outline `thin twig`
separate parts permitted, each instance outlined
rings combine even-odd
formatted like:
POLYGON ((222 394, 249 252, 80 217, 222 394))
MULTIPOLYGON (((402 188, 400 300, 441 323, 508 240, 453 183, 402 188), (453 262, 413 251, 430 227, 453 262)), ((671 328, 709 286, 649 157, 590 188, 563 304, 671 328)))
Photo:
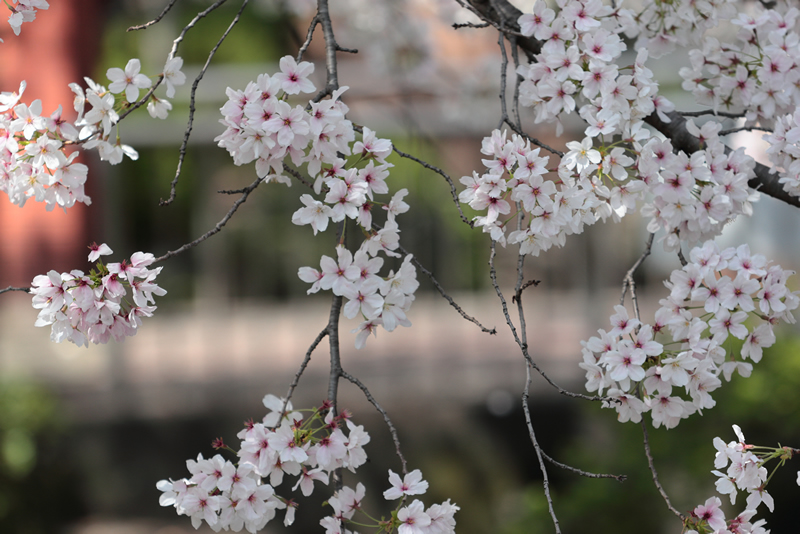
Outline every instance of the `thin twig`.
POLYGON ((313 190, 313 184, 308 180, 295 168, 284 163, 283 167, 285 171, 289 173, 299 181, 308 187, 313 190))
POLYGON ((367 399, 376 409, 382 416, 389 429, 395 446, 396 452, 401 462, 401 466, 403 474, 407 474, 407 463, 401 451, 400 442, 396 429, 392 423, 387 413, 374 398, 367 387, 355 377, 342 370, 341 376, 361 389, 367 399))
POLYGON ((241 197, 237 199, 225 216, 217 223, 213 229, 207 232, 200 237, 189 243, 185 244, 176 250, 168 252, 153 261, 159 262, 181 253, 199 244, 220 231, 237 210, 241 204, 245 202, 250 193, 262 182, 262 178, 257 178, 252 184, 244 189, 241 197))
POLYGON ((179 45, 183 40, 188 31, 196 25, 198 21, 205 17, 225 3, 228 0, 219 0, 196 15, 182 30, 178 37, 173 40, 173 45, 170 52, 169 57, 173 57, 176 52, 179 45))
POLYGON ((770 133, 774 131, 760 126, 751 125, 753 126, 745 126, 734 128, 719 131, 717 136, 721 137, 735 133, 743 131, 761 131, 770 133))
MULTIPOLYGON (((116 125, 137 109, 149 101, 155 90, 159 87, 163 80, 165 74, 161 73, 155 83, 151 85, 151 86, 145 95, 140 99, 133 103, 130 103, 126 110, 118 116, 116 125)), ((89 139, 86 139, 81 141, 84 142, 89 139)))
POLYGON ((548 145, 529 135, 517 127, 514 123, 507 119, 506 123, 514 132, 531 142, 531 143, 544 149, 560 157, 564 157, 565 153, 553 148, 548 145))
POLYGON ((544 459, 556 466, 575 473, 581 476, 589 478, 611 478, 616 480, 619 482, 623 482, 627 479, 627 475, 601 474, 587 472, 569 465, 559 462, 552 458, 543 451, 542 452, 544 459))
POLYGON ((680 250, 680 246, 677 251, 677 255, 682 266, 686 266, 688 263, 683 254, 681 248, 680 250))
POLYGON ((158 16, 154 19, 144 24, 130 27, 126 30, 128 32, 145 29, 148 27, 157 23, 169 12, 177 0, 171 0, 168 4, 158 16))
POLYGON ((15 287, 9 286, 3 289, 0 289, 0 294, 7 292, 14 291, 20 291, 28 293, 30 292, 31 288, 27 287, 15 287))
POLYGON ((520 85, 523 80, 522 76, 518 72, 519 66, 520 66, 518 49, 516 36, 509 37, 509 42, 511 47, 512 57, 514 63, 515 81, 514 92, 512 104, 512 107, 517 127, 521 130, 522 128, 519 107, 519 103, 520 85))
POLYGON ((409 159, 416 162, 426 168, 442 176, 449 184, 451 191, 451 195, 459 213, 460 219, 474 229, 474 222, 470 220, 464 215, 457 191, 453 181, 449 175, 439 168, 420 159, 410 154, 404 152, 400 150, 393 144, 393 150, 401 157, 409 159))
POLYGON ((307 367, 313 352, 325 336, 328 335, 328 328, 326 324, 326 328, 321 331, 312 343, 306 353, 304 359, 293 380, 288 390, 283 406, 279 420, 280 423, 286 414, 287 406, 290 401, 302 375, 307 367))
POLYGON ((543 478, 543 487, 547 502, 550 515, 554 524, 556 534, 560 534, 561 532, 558 519, 555 513, 550 493, 549 480, 546 467, 544 461, 543 454, 536 438, 531 419, 528 405, 529 391, 532 377, 531 374, 531 366, 529 363, 526 367, 526 383, 522 399, 522 405, 530 438, 535 450, 539 465, 543 478))
POLYGON ((312 41, 313 33, 316 27, 320 22, 318 17, 319 16, 315 15, 310 24, 308 29, 306 38, 300 48, 296 57, 296 62, 299 63, 301 62, 303 56, 310 45, 311 41, 312 41))
MULTIPOLYGON (((179 152, 179 159, 175 176, 170 186, 170 197, 166 200, 161 200, 159 204, 162 206, 171 204, 175 200, 178 180, 181 173, 183 163, 185 159, 188 142, 192 131, 195 109, 195 102, 197 87, 204 76, 209 66, 212 59, 221 45, 238 22, 244 9, 250 0, 244 0, 239 10, 234 18, 209 54, 205 63, 192 85, 189 108, 189 114, 187 126, 179 152)), ((225 0, 221 0, 206 10, 206 12, 221 5, 225 0)), ((179 38, 174 41, 173 50, 175 50, 179 41, 185 33, 185 30, 179 38)))
POLYGON ((624 305, 625 296, 629 288, 630 289, 632 302, 636 319, 640 321, 638 302, 633 275, 636 271, 650 254, 655 233, 651 233, 646 243, 646 246, 644 251, 634 264, 627 272, 623 280, 621 296, 620 301, 620 305, 624 305))
MULTIPOLYGON (((479 327, 483 333, 487 333, 494 336, 497 332, 495 327, 490 329, 481 324, 478 320, 468 314, 455 302, 453 298, 449 296, 441 285, 431 272, 424 267, 415 256, 412 256, 412 263, 430 279, 434 286, 440 294, 463 318, 479 327)), ((398 249, 402 252, 404 256, 408 256, 410 253, 398 244, 398 249)), ((373 228, 381 228, 374 224, 373 224, 373 228)))
POLYGON ((518 334, 513 322, 510 317, 507 302, 497 282, 496 271, 494 264, 494 258, 496 254, 496 241, 492 240, 489 263, 490 269, 490 277, 492 284, 501 303, 506 322, 510 328, 515 341, 520 348, 527 363, 533 368, 552 386, 561 394, 574 398, 580 398, 585 400, 596 401, 611 400, 607 398, 598 396, 590 396, 569 391, 564 389, 559 386, 534 362, 529 353, 527 345, 523 343, 518 334))
POLYGON ((452 26, 456 30, 464 28, 484 28, 489 27, 489 23, 487 22, 477 24, 475 23, 468 22, 466 23, 453 23, 452 26))
POLYGON ((240 188, 242 189, 230 190, 217 190, 218 195, 219 194, 240 194, 245 192, 247 188, 240 188))
POLYGON ((522 292, 529 287, 534 286, 538 286, 542 281, 531 279, 523 284, 515 291, 515 295, 512 298, 512 303, 517 302, 521 300, 522 292))
POLYGON ((502 57, 500 79, 500 92, 499 94, 501 106, 501 111, 502 115, 498 125, 498 129, 501 128, 504 122, 510 122, 507 112, 506 97, 506 90, 507 74, 508 60, 505 48, 505 43, 502 31, 498 31, 498 44, 500 48, 502 57))
POLYGON ((649 466, 653 479, 655 485, 657 489, 666 503, 669 510, 682 520, 686 517, 673 507, 668 496, 659 482, 658 474, 655 467, 649 443, 649 438, 646 423, 644 418, 641 419, 641 424, 644 440, 644 446, 649 466))
POLYGON ((685 117, 696 117, 708 115, 711 115, 729 118, 743 118, 745 117, 744 113, 736 113, 720 111, 708 110, 701 110, 697 111, 681 111, 677 113, 685 117))

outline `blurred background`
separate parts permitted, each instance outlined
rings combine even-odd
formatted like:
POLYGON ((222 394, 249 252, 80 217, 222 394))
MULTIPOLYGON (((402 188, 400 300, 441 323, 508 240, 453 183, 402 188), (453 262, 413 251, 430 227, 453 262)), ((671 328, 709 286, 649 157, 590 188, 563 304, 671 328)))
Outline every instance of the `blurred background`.
MULTIPOLYGON (((48 328, 37 329, 28 294, 0 295, 0 533, 171 534, 194 532, 188 519, 158 505, 157 480, 186 477, 185 459, 213 455, 210 443, 217 436, 232 444, 245 419, 263 417, 264 394, 284 395, 309 345, 327 322, 329 296, 304 294, 308 286, 297 278, 297 269, 334 253, 331 231, 312 240, 310 228, 291 225, 291 214, 301 206, 297 189, 273 183, 259 188, 218 236, 165 263, 158 282, 168 293, 134 339, 86 348, 50 343, 48 328)), ((488 239, 460 221, 443 178, 393 154, 391 187, 408 189, 411 212, 400 217, 401 243, 427 266, 465 311, 499 333, 490 337, 460 317, 419 273, 421 287, 409 316, 414 326, 370 338, 365 349, 353 349, 355 321, 342 320, 343 366, 366 384, 395 421, 407 459, 432 483, 426 503, 451 499, 460 506, 457 529, 461 534, 552 532, 536 460, 520 408, 525 369, 488 280, 488 239)), ((151 119, 143 109, 120 124, 120 139, 138 150, 141 158, 112 167, 85 153, 92 205, 47 213, 40 205, 0 203, 0 286, 28 286, 35 274, 86 268, 86 245, 108 242, 117 261, 139 250, 161 255, 204 233, 226 214, 234 199, 215 191, 240 188, 254 180, 253 166, 236 167, 215 143, 226 86, 241 90, 261 72, 275 73, 280 56, 296 53, 312 15, 313 2, 253 1, 218 53, 198 89, 194 127, 175 202, 166 208, 157 204, 168 195, 188 114, 189 86, 241 4, 228 2, 196 25, 179 48, 189 82, 178 91, 168 120, 151 119)), ((392 140, 396 146, 446 170, 454 179, 482 170, 480 140, 498 125, 500 64, 495 32, 450 27, 471 20, 454 2, 423 0, 383 2, 351 0, 331 6, 339 44, 360 50, 358 55, 340 55, 340 83, 352 87, 344 96, 353 120, 392 140)), ((55 1, 15 38, 4 26, 0 91, 13 91, 26 79, 25 103, 41 97, 47 115, 60 104, 71 114, 72 94, 66 86, 87 76, 106 84, 105 71, 140 57, 144 73, 160 73, 174 37, 209 2, 180 1, 161 22, 139 33, 124 31, 159 14, 164 1, 55 1)), ((629 475, 626 482, 584 479, 551 467, 555 504, 564 532, 681 531, 652 485, 637 425, 620 425, 613 412, 561 397, 537 377, 529 402, 538 438, 548 455, 585 470, 629 475)), ((634 214, 619 224, 599 224, 526 264, 526 277, 543 281, 526 292, 529 343, 539 364, 562 387, 583 392, 579 341, 606 327, 624 274, 642 252, 646 238, 643 222, 634 214)), ((740 424, 751 443, 800 445, 800 346, 796 329, 788 328, 746 381, 738 377, 714 394, 719 406, 670 430, 650 430, 653 452, 665 486, 678 510, 689 510, 714 493, 712 438, 734 439, 730 424, 740 424)), ((744 243, 789 269, 800 260, 797 211, 764 197, 751 221, 732 223, 721 240, 724 247, 744 243)), ((381 514, 387 469, 400 469, 387 428, 358 390, 343 382, 340 401, 371 434, 370 461, 357 476, 370 489, 365 506, 381 514)), ((680 263, 658 247, 637 275, 645 318, 666 293, 661 282, 680 263)), ((792 469, 786 468, 770 484, 777 512, 765 515, 773 531, 782 532, 797 524, 791 501, 797 492, 792 469)), ((295 407, 318 405, 327 393, 327 353, 317 350, 294 398, 295 407)), ((681 109, 690 109, 672 63, 655 68, 666 94, 681 109)), ((296 532, 320 532, 321 500, 301 498, 296 532)), ((512 288, 516 257, 502 250, 498 260, 502 288, 512 288)), ((316 82, 322 82, 324 57, 319 32, 305 58, 317 64, 316 82)), ((554 146, 564 146, 549 129, 534 125, 522 110, 527 131, 554 146)), ((285 530, 276 520, 265 532, 285 530)))

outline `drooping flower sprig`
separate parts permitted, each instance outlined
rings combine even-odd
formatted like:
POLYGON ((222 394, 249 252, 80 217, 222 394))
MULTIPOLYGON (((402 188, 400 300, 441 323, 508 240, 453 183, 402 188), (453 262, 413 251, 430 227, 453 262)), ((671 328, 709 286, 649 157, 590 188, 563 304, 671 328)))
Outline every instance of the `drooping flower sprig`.
POLYGON ((794 273, 768 263, 763 255, 752 255, 747 245, 721 251, 712 240, 690 251, 691 261, 681 269, 673 271, 667 286, 670 290, 670 296, 661 301, 652 326, 630 317, 624 306, 616 306, 609 331, 599 330, 599 335, 583 343, 583 362, 579 365, 586 373, 588 391, 605 393, 615 400, 604 405, 616 409, 620 421, 640 422, 643 413, 650 412, 654 427, 674 428, 685 417, 716 405, 711 393, 722 385, 720 377, 730 380, 735 371, 746 378, 751 374, 752 364, 762 360, 762 350, 775 342, 773 327, 781 321, 794 323, 792 311, 800 305, 800 298, 786 287, 787 278, 794 273), (724 347, 729 336, 744 341, 738 356, 724 347), (663 344, 654 340, 657 333, 668 338, 663 344), (677 388, 682 388, 687 398, 678 395, 677 388))
MULTIPOLYGON (((277 494, 275 489, 284 484, 284 476, 296 477, 293 487, 285 492, 300 490, 305 497, 310 496, 319 483, 327 485, 333 472, 340 468, 353 472, 368 460, 363 446, 369 443, 370 437, 363 427, 355 425, 346 411, 334 416, 329 402, 306 412, 293 410, 290 402, 284 407, 284 400, 270 394, 264 397, 263 404, 270 410, 260 423, 251 422, 237 435, 241 441, 239 451, 228 447, 220 440, 215 440, 214 447, 236 454, 238 461, 226 460, 220 453, 209 459, 198 456, 197 460, 187 460, 187 468, 193 476, 178 480, 161 480, 156 486, 163 492, 159 502, 163 506, 174 506, 178 514, 189 516, 196 529, 205 521, 214 531, 223 530, 257 532, 274 518, 278 509, 285 509, 284 526, 293 524, 299 504, 294 500, 277 494)), ((354 524, 374 528, 376 532, 398 532, 402 534, 449 534, 454 532, 455 521, 453 516, 459 508, 448 501, 425 509, 420 500, 416 500, 408 506, 398 505, 390 520, 375 520, 363 510, 362 501, 367 493, 364 485, 359 483, 354 490, 345 485, 326 502, 334 509, 334 514, 319 521, 328 533, 350 532, 343 525, 354 524), (361 513, 369 523, 354 522, 355 513, 361 513)), ((418 469, 402 478, 390 471, 389 481, 392 487, 383 494, 389 500, 425 493, 428 486, 418 469)))
MULTIPOLYGON (((795 455, 800 450, 786 446, 772 447, 758 446, 746 443, 743 433, 738 425, 732 425, 737 439, 726 444, 721 438, 715 437, 713 441, 716 451, 713 474, 717 476, 716 487, 719 495, 729 495, 731 504, 735 504, 738 491, 744 491, 748 493, 745 510, 732 519, 726 519, 720 498, 715 496, 707 499, 703 505, 698 505, 686 518, 684 525, 686 534, 767 534, 765 519, 754 520, 758 507, 763 503, 770 512, 774 512, 774 501, 766 488, 773 474, 795 455), (769 473, 766 465, 774 460, 778 460, 769 473), (718 470, 728 467, 725 473, 718 470)), ((798 472, 798 485, 800 485, 800 472, 798 472)))
POLYGON ((51 340, 58 343, 68 340, 78 345, 106 343, 113 337, 117 341, 136 334, 143 317, 150 317, 156 309, 154 295, 161 296, 167 292, 154 282, 162 268, 149 269, 155 258, 149 253, 138 252, 122 262, 105 264, 99 260, 101 255, 108 255, 113 252, 106 244, 98 245, 94 244, 90 247, 89 262, 97 261, 96 267, 87 274, 79 270, 62 273, 52 270, 45 275, 39 275, 34 278, 30 292, 33 296, 33 307, 40 310, 35 326, 51 326, 51 340))
MULTIPOLYGON (((73 105, 78 117, 72 122, 66 120, 61 106, 48 116, 42 116, 42 100, 35 100, 29 105, 20 101, 27 84, 22 82, 17 92, 0 92, 0 190, 6 193, 12 203, 23 206, 30 197, 39 202, 44 202, 48 211, 58 206, 66 210, 78 202, 89 205, 91 201, 84 191, 88 168, 76 160, 79 154, 77 146, 97 150, 101 160, 114 164, 121 163, 124 154, 133 159, 139 158, 136 150, 121 143, 117 125, 121 113, 135 102, 141 90, 152 86, 151 78, 139 73, 140 64, 138 59, 131 59, 125 69, 109 68, 106 76, 112 81, 108 89, 86 77, 87 89, 74 82, 68 85, 75 95, 73 105), (115 94, 123 93, 125 97, 115 98, 115 94)), ((168 61, 162 74, 170 97, 175 94, 175 86, 185 83, 185 77, 181 71, 182 59, 176 56, 168 61)), ((153 117, 165 118, 172 104, 151 94, 147 108, 153 117)))
POLYGON ((290 98, 301 93, 312 93, 317 90, 309 77, 314 71, 313 64, 286 56, 280 60, 280 73, 260 75, 243 90, 226 89, 229 99, 221 109, 223 117, 220 121, 227 129, 215 140, 228 151, 237 165, 255 163, 256 174, 266 182, 277 182, 292 185, 284 164, 288 157, 296 167, 304 167, 313 181, 312 192, 299 196, 303 206, 292 215, 293 224, 310 226, 315 234, 326 231, 330 223, 345 223, 350 220, 360 227, 365 238, 354 253, 340 243, 336 248, 336 259, 322 255, 319 269, 307 266, 299 268, 298 277, 312 286, 307 293, 328 290, 347 299, 343 314, 348 318, 360 318, 355 346, 362 349, 370 333, 376 336, 379 326, 390 332, 398 326, 411 326, 406 315, 413 301, 418 284, 412 257, 407 255, 398 271, 379 276, 384 260, 378 254, 399 258, 399 228, 396 217, 410 209, 404 198, 409 191, 401 189, 382 202, 378 198, 391 192, 386 181, 392 165, 385 160, 392 152, 391 140, 379 138, 366 126, 359 133, 346 117, 349 109, 341 98, 347 87, 334 91, 330 98, 308 103, 306 108, 288 103, 290 98), (387 212, 383 228, 373 225, 373 209, 379 205, 387 212))

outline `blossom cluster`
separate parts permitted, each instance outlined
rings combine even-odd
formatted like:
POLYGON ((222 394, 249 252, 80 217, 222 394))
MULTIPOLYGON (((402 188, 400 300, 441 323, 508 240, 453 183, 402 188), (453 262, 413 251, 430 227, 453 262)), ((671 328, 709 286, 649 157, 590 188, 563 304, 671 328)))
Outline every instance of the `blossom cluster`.
MULTIPOLYGON (((184 479, 159 481, 156 487, 163 492, 159 500, 162 506, 174 506, 178 514, 190 516, 194 527, 198 529, 204 520, 214 531, 224 530, 256 532, 274 518, 278 509, 285 509, 284 526, 293 524, 298 503, 293 500, 277 495, 275 489, 283 484, 285 476, 297 477, 290 491, 299 491, 306 497, 312 495, 316 482, 327 485, 335 469, 347 469, 353 472, 368 460, 363 446, 369 443, 370 437, 363 427, 353 424, 347 411, 336 416, 327 401, 304 418, 300 411, 294 411, 291 403, 270 394, 264 397, 263 404, 270 410, 260 423, 251 422, 239 433, 240 447, 238 451, 229 448, 220 440, 215 440, 214 447, 236 453, 239 462, 226 461, 220 453, 209 459, 187 460, 187 467, 192 476, 184 479)), ((402 534, 451 534, 456 524, 452 516, 459 508, 448 501, 424 510, 421 501, 415 500, 411 505, 398 508, 390 522, 376 522, 376 527, 383 528, 390 523, 402 534)), ((335 513, 319 521, 328 534, 350 532, 342 527, 359 511, 366 492, 364 485, 359 483, 355 490, 345 486, 327 501, 335 513)), ((392 487, 383 494, 389 500, 425 493, 428 486, 418 469, 402 478, 390 471, 389 481, 392 487)))
MULTIPOLYGON (((721 438, 715 437, 713 441, 716 451, 713 474, 717 476, 716 488, 720 495, 729 495, 731 504, 735 504, 738 491, 746 491, 748 495, 745 510, 732 519, 726 520, 721 501, 718 497, 712 497, 706 500, 704 504, 696 507, 686 519, 687 534, 695 534, 712 531, 716 534, 767 534, 765 519, 753 520, 758 508, 762 503, 766 505, 770 512, 774 511, 774 499, 765 489, 772 474, 799 451, 790 447, 765 447, 748 444, 739 426, 732 425, 738 441, 732 441, 726 444, 721 438), (773 473, 769 473, 765 465, 773 459, 780 461, 773 469, 773 473), (718 470, 728 467, 725 473, 718 470)), ((798 473, 798 485, 800 485, 800 473, 798 473)))
POLYGON ((800 69, 794 60, 800 53, 800 27, 798 18, 800 11, 786 2, 776 2, 772 8, 754 5, 755 14, 742 12, 730 22, 738 28, 735 42, 722 44, 714 37, 704 39, 702 49, 694 49, 689 52, 691 66, 680 69, 679 74, 684 80, 682 88, 693 93, 698 103, 719 110, 735 113, 743 113, 749 124, 759 124, 763 127, 771 127, 775 118, 794 111, 800 101, 800 90, 796 84, 800 79, 800 69))
POLYGON ((475 217, 475 224, 490 234, 493 239, 502 243, 520 244, 520 253, 536 256, 554 245, 562 246, 567 235, 581 232, 584 225, 593 223, 599 218, 606 218, 610 212, 609 205, 598 198, 592 185, 565 175, 557 187, 555 182, 543 178, 547 172, 548 156, 540 156, 540 148, 532 148, 530 142, 515 134, 508 140, 505 133, 495 129, 491 137, 484 138, 481 152, 493 158, 482 160, 489 171, 481 175, 476 172, 471 176, 461 177, 461 183, 467 187, 459 194, 459 200, 480 211, 486 210, 486 214, 475 217), (505 231, 506 221, 501 220, 499 216, 511 214, 511 205, 509 201, 518 203, 528 216, 526 228, 512 231, 506 240, 505 231))
MULTIPOLYGON (((58 206, 66 210, 77 202, 90 204, 91 200, 83 191, 88 171, 85 164, 77 162, 79 150, 67 151, 70 146, 82 145, 88 149, 96 148, 101 159, 114 164, 121 162, 123 154, 135 159, 139 156, 133 148, 121 144, 113 129, 119 120, 119 110, 137 100, 139 89, 151 86, 150 78, 139 73, 139 59, 131 59, 124 70, 116 68, 109 69, 107 75, 112 82, 108 90, 87 77, 88 88, 84 90, 77 82, 69 85, 75 94, 74 108, 78 115, 74 123, 64 120, 61 106, 49 116, 42 116, 42 101, 36 100, 29 104, 19 102, 27 86, 23 81, 18 91, 0 93, 0 189, 8 195, 11 202, 22 207, 29 198, 45 203, 48 211, 58 206), (124 92, 128 100, 117 102, 113 94, 124 92), (111 143, 112 135, 117 139, 111 143)), ((180 70, 182 58, 174 58, 167 62, 163 75, 166 81, 168 96, 174 94, 174 86, 186 82, 180 70)), ((148 108, 153 116, 166 117, 166 111, 172 107, 168 101, 152 96, 148 108)))
POLYGON ((343 311, 347 318, 360 317, 362 321, 357 330, 356 347, 363 347, 370 333, 376 334, 379 325, 392 332, 397 325, 410 326, 406 313, 412 304, 418 284, 411 256, 407 256, 398 271, 382 278, 378 274, 384 262, 379 253, 399 258, 399 227, 395 218, 410 208, 403 199, 409 191, 401 189, 383 204, 376 196, 390 193, 386 180, 392 165, 385 160, 392 152, 391 141, 379 138, 367 127, 361 128, 361 138, 357 141, 355 126, 345 117, 350 109, 339 99, 347 87, 334 91, 331 98, 309 103, 307 108, 288 104, 289 95, 314 92, 316 88, 309 78, 315 66, 308 62, 297 63, 290 55, 280 59, 280 72, 273 75, 261 74, 243 90, 227 89, 228 100, 221 110, 223 117, 220 121, 227 129, 215 139, 221 147, 227 149, 237 166, 255 162, 256 175, 267 182, 274 181, 292 185, 284 171, 284 161, 288 157, 296 167, 304 166, 313 181, 313 194, 301 194, 300 201, 304 204, 292 215, 292 223, 299 225, 310 225, 314 233, 325 231, 330 223, 343 223, 350 219, 361 227, 366 237, 354 254, 341 245, 337 246, 337 260, 322 256, 319 270, 311 267, 300 267, 298 277, 312 285, 308 293, 327 290, 349 299, 343 311), (381 203, 386 213, 386 221, 382 229, 373 223, 373 208, 381 203))
POLYGON ((622 134, 623 138, 633 137, 642 128, 641 119, 655 111, 663 113, 675 108, 659 94, 651 71, 644 66, 648 56, 647 48, 639 49, 635 64, 625 69, 631 74, 623 74, 616 63, 627 46, 619 36, 624 27, 619 23, 628 10, 603 5, 600 0, 569 0, 557 14, 542 2, 535 2, 533 14, 523 14, 519 20, 522 33, 527 36, 532 35, 544 43, 534 62, 518 67, 517 72, 524 79, 520 86, 520 104, 534 108, 536 123, 557 121, 560 130, 560 116, 575 111, 578 97, 583 97, 587 103, 579 108, 579 115, 590 124, 586 136, 622 134))
MULTIPOLYGON (((401 478, 397 474, 389 470, 389 481, 392 487, 383 493, 385 499, 390 500, 402 499, 396 510, 392 512, 392 519, 376 521, 364 513, 375 525, 365 524, 360 517, 358 524, 377 527, 378 532, 392 532, 396 531, 400 534, 454 534, 456 524, 454 515, 460 508, 448 500, 440 504, 433 504, 426 509, 424 503, 418 499, 414 499, 409 505, 403 506, 407 497, 424 494, 430 485, 422 477, 420 470, 415 470, 401 478)), ((326 534, 345 534, 353 532, 343 527, 359 512, 363 512, 362 503, 366 490, 360 482, 355 491, 345 486, 327 501, 334 511, 334 515, 323 518, 320 523, 326 530, 326 534)))
MULTIPOLYGON (((670 140, 651 136, 642 120, 655 112, 663 122, 672 122, 667 113, 675 107, 660 95, 651 70, 645 64, 651 49, 640 47, 633 65, 621 69, 616 64, 626 47, 619 34, 643 22, 624 9, 604 6, 600 1, 573 1, 559 3, 561 9, 557 14, 542 2, 535 2, 532 14, 522 15, 519 20, 521 31, 545 42, 536 61, 517 69, 524 81, 520 84, 520 103, 534 108, 536 122, 558 121, 561 114, 576 110, 586 123, 584 140, 567 142, 568 152, 561 158, 555 182, 569 188, 576 195, 575 204, 580 206, 584 195, 592 198, 597 218, 622 217, 643 200, 642 214, 650 218, 648 231, 664 230, 664 248, 676 251, 681 240, 697 243, 716 237, 727 222, 738 215, 751 213, 751 203, 759 197, 747 185, 756 163, 741 149, 728 153, 719 139, 720 125, 714 120, 698 126, 687 120, 686 130, 699 139, 701 149, 691 154, 674 153, 670 140), (579 107, 579 96, 587 103, 579 107)), ((701 10, 717 8, 711 3, 703 3, 701 10)))
POLYGON ((736 42, 722 44, 715 38, 706 38, 702 48, 689 51, 691 66, 680 69, 684 89, 693 92, 697 103, 711 107, 715 112, 720 110, 730 113, 741 113, 746 119, 746 125, 775 129, 763 137, 771 144, 767 151, 785 189, 791 195, 800 196, 800 171, 796 109, 800 103, 800 70, 795 59, 800 53, 800 10, 785 2, 778 2, 768 8, 756 4, 753 13, 742 13, 730 22, 738 28, 736 42))
POLYGON ((794 113, 779 117, 775 120, 774 131, 764 136, 770 145, 767 151, 775 170, 780 173, 779 183, 783 184, 784 189, 792 196, 800 196, 800 122, 800 107, 794 113))
MULTIPOLYGON (((53 270, 44 275, 39 275, 34 278, 30 292, 33 296, 33 308, 40 309, 35 326, 40 327, 51 325, 51 340, 58 343, 67 340, 79 345, 106 343, 113 337, 117 341, 135 335, 143 317, 150 317, 156 309, 154 295, 162 296, 167 292, 154 282, 162 267, 149 269, 155 258, 151 253, 137 252, 131 256, 130 261, 104 264, 100 260, 88 275, 77 269, 64 274, 53 270), (128 289, 132 292, 133 304, 127 299, 128 289)), ((101 255, 108 255, 113 252, 106 244, 94 245, 90 247, 89 262, 98 261, 101 255)))
POLYGON ((735 371, 746 378, 752 372, 752 365, 747 359, 757 363, 762 357, 762 349, 775 343, 773 326, 781 320, 794 323, 791 311, 800 306, 800 298, 786 288, 786 280, 793 272, 768 263, 762 255, 751 255, 747 245, 721 251, 712 240, 690 251, 691 261, 681 269, 673 271, 667 286, 670 290, 670 296, 661 300, 652 325, 630 318, 624 306, 616 306, 609 331, 599 330, 599 335, 583 343, 583 362, 578 365, 586 371, 587 391, 607 392, 609 399, 603 406, 616 409, 620 421, 640 422, 643 413, 650 412, 654 427, 674 428, 685 417, 716 405, 710 393, 721 386, 721 376, 729 381, 735 371), (722 345, 731 336, 743 341, 739 357, 727 351, 722 345), (654 339, 659 334, 671 334, 671 341, 663 344, 654 339), (763 320, 758 326, 748 326, 745 321, 750 318, 763 320), (673 388, 683 388, 687 399, 675 392, 673 388))
POLYGON ((748 181, 753 175, 755 162, 741 147, 729 152, 719 138, 720 124, 711 120, 698 127, 691 119, 685 123, 688 132, 699 139, 704 148, 689 155, 683 152, 675 153, 669 140, 650 139, 641 149, 636 164, 639 179, 647 184, 645 195, 646 203, 642 206, 641 214, 651 219, 646 229, 653 233, 664 229, 663 245, 666 250, 673 251, 679 249, 681 240, 693 244, 704 242, 719 235, 726 224, 740 215, 751 216, 753 203, 759 199, 759 193, 749 187, 748 181))
POLYGON ((63 119, 61 107, 48 116, 42 116, 42 103, 37 99, 28 105, 19 101, 27 86, 23 81, 18 91, 0 93, 0 190, 6 193, 12 203, 23 206, 29 198, 46 203, 47 210, 52 210, 56 205, 66 209, 78 202, 90 204, 90 198, 83 192, 88 170, 84 164, 75 161, 79 151, 66 152, 66 144, 78 141, 78 131, 74 125, 63 119))
POLYGON ((336 295, 344 297, 348 300, 344 306, 344 316, 350 319, 360 317, 364 321, 352 332, 357 334, 354 346, 359 349, 364 347, 369 334, 377 335, 378 325, 391 333, 398 325, 410 328, 411 324, 406 315, 414 299, 414 294, 419 285, 416 276, 416 270, 412 262, 412 255, 407 255, 397 272, 391 271, 385 279, 377 274, 383 264, 383 258, 371 256, 370 246, 386 235, 387 226, 374 239, 364 241, 360 249, 354 255, 343 246, 337 246, 337 260, 324 255, 321 260, 320 270, 309 267, 300 267, 299 276, 302 280, 313 284, 308 293, 329 289, 336 295))
POLYGON ((626 24, 626 33, 630 38, 638 37, 635 45, 637 49, 647 48, 654 59, 665 56, 681 46, 699 43, 707 31, 717 26, 720 21, 730 19, 738 13, 733 0, 676 0, 668 2, 657 0, 645 0, 637 13, 632 15, 633 24, 626 24))
MULTIPOLYGON (((21 25, 25 22, 35 21, 37 9, 45 10, 49 9, 49 4, 47 0, 18 0, 12 5, 13 0, 4 2, 6 6, 11 12, 8 22, 15 35, 19 35, 21 30, 21 25)), ((1 38, 0 42, 3 42, 1 38)))

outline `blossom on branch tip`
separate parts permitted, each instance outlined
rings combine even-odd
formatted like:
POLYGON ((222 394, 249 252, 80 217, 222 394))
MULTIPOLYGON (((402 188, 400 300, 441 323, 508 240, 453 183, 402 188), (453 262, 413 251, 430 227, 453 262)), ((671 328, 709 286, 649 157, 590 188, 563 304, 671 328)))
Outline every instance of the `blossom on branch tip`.
POLYGON ((405 495, 417 495, 424 494, 427 490, 429 485, 427 481, 423 481, 420 469, 417 469, 405 475, 402 480, 396 473, 389 469, 389 482, 393 487, 383 492, 385 500, 394 500, 400 498, 405 495))
POLYGON ((133 58, 128 61, 124 70, 119 68, 109 68, 107 71, 107 77, 112 82, 109 86, 109 92, 116 94, 124 92, 127 101, 132 103, 137 101, 140 89, 144 89, 149 88, 152 84, 151 80, 145 75, 140 73, 141 65, 139 59, 133 58))

